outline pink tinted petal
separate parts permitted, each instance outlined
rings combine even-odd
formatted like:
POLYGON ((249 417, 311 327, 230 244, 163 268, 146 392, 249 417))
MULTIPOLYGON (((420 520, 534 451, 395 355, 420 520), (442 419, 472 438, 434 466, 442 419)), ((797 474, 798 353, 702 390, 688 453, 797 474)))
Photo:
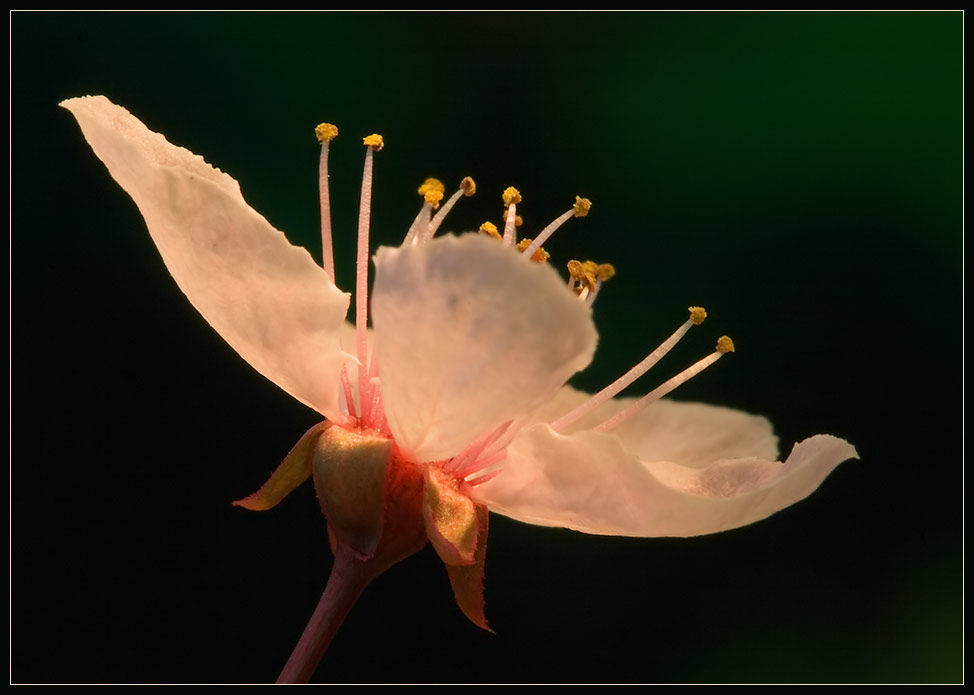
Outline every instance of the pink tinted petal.
MULTIPOLYGON (((625 449, 645 461, 664 460, 695 468, 705 467, 717 459, 754 457, 774 461, 778 456, 778 440, 769 421, 763 417, 724 407, 663 399, 645 408, 610 433, 622 440, 625 449)), ((551 422, 586 401, 590 396, 567 386, 533 415, 532 422, 551 422)), ((617 398, 606 403, 567 427, 563 434, 592 428, 635 402, 636 398, 617 398)))
POLYGON ((796 445, 786 463, 750 458, 718 460, 705 467, 689 467, 670 462, 644 462, 624 449, 619 438, 586 430, 563 437, 544 425, 535 425, 520 433, 508 449, 508 458, 502 474, 474 489, 475 500, 488 505, 491 510, 533 524, 566 527, 593 534, 633 536, 689 536, 711 533, 753 523, 808 496, 840 462, 857 456, 854 448, 842 439, 820 434, 796 445))
MULTIPOLYGON (((671 461, 687 467, 704 468, 716 460, 751 457, 774 461, 779 457, 778 440, 769 421, 765 418, 729 408, 697 403, 673 401, 664 399, 652 404, 611 432, 621 440, 625 449, 645 461, 671 461)), ((635 399, 622 399, 621 406, 625 407, 635 399)))
POLYGON ((349 300, 304 250, 294 246, 244 201, 236 181, 187 150, 168 143, 162 135, 150 131, 127 111, 101 96, 72 99, 61 103, 76 117, 89 144, 119 184, 131 195, 144 217, 150 233, 178 286, 213 328, 254 368, 299 400, 329 417, 339 412, 339 369, 344 357, 337 344, 349 300))
POLYGON ((551 267, 525 262, 516 251, 480 234, 457 237, 446 236, 421 245, 379 249, 372 307, 376 342, 380 357, 380 375, 387 418, 398 445, 408 457, 418 461, 443 460, 455 454, 490 429, 529 412, 553 396, 570 375, 589 364, 597 339, 589 307, 572 294, 551 267))

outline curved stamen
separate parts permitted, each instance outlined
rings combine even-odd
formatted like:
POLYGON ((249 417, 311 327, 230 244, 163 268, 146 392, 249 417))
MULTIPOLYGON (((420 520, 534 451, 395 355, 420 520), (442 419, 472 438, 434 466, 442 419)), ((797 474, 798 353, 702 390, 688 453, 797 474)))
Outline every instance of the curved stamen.
POLYGON ((690 307, 690 318, 667 339, 638 364, 588 400, 565 415, 551 423, 551 428, 559 432, 569 425, 609 400, 644 374, 651 368, 670 350, 674 347, 692 326, 701 324, 706 317, 706 311, 701 307, 690 307))
POLYGON ((423 206, 410 226, 404 239, 402 245, 413 244, 418 244, 422 236, 419 232, 420 229, 424 229, 429 226, 432 207, 429 202, 424 202, 423 206))
POLYGON ((426 241, 433 237, 447 215, 462 195, 463 196, 469 197, 475 194, 476 186, 474 180, 468 176, 461 181, 459 189, 444 203, 428 225, 428 230, 425 237, 426 241))
POLYGON ((572 208, 561 215, 544 228, 523 252, 527 258, 531 258, 532 256, 553 233, 572 217, 583 217, 587 215, 591 208, 591 201, 587 199, 576 196, 576 201, 572 208))
POLYGON ((723 355, 734 350, 734 346, 730 338, 726 336, 722 336, 717 343, 716 351, 667 381, 625 409, 601 423, 593 429, 600 432, 608 432, 624 422, 647 406, 663 397, 714 363, 723 355))

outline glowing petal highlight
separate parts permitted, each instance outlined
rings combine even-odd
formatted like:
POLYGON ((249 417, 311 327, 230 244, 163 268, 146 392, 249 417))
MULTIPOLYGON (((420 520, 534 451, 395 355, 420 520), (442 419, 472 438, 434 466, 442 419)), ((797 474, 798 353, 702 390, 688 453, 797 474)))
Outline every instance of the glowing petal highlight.
POLYGON ((435 461, 454 455, 479 436, 502 423, 528 413, 554 395, 567 379, 590 362, 597 339, 589 307, 577 300, 552 268, 524 262, 516 252, 481 235, 439 238, 423 245, 379 249, 372 309, 384 403, 389 425, 401 450, 414 461, 435 461))

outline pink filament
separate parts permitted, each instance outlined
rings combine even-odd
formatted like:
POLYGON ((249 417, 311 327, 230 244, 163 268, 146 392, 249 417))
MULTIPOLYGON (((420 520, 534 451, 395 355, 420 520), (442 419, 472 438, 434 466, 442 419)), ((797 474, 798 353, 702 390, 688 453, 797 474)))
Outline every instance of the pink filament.
POLYGON ((664 383, 625 409, 604 421, 593 429, 597 431, 606 432, 615 428, 646 407, 669 393, 682 384, 708 367, 719 359, 723 353, 714 352, 664 383))
POLYGON ((415 244, 419 243, 425 238, 425 232, 420 231, 428 227, 430 221, 431 205, 425 202, 408 230, 403 242, 403 246, 410 243, 415 244))
POLYGON ((484 469, 495 463, 499 462, 505 458, 507 454, 506 447, 496 452, 485 457, 479 457, 467 463, 454 473, 457 478, 463 478, 471 474, 484 469))
POLYGON ((369 238, 373 158, 373 149, 370 145, 366 151, 360 202, 356 270, 356 330, 360 403, 362 411, 361 416, 363 422, 368 421, 371 402, 371 387, 368 378, 367 343, 368 286, 369 238))
POLYGON ((575 214, 574 207, 557 218, 541 231, 528 247, 523 251, 523 255, 530 259, 534 254, 551 235, 570 218, 575 214))
POLYGON ((587 414, 597 407, 608 401, 654 366, 683 336, 694 323, 688 320, 657 348, 633 368, 593 396, 587 401, 560 418, 551 423, 552 430, 558 431, 587 414))
POLYGON ((329 142, 325 140, 321 145, 321 150, 319 164, 319 186, 322 250, 322 267, 334 283, 335 279, 330 210, 328 163, 329 142))
POLYGON ((503 237, 502 239, 504 244, 510 246, 514 244, 516 240, 516 232, 515 228, 516 224, 516 205, 512 203, 508 206, 508 210, 503 237))
POLYGON ((503 470, 503 468, 500 468, 493 471, 489 472, 470 480, 466 481, 471 487, 479 485, 484 483, 500 474, 503 470))
POLYGON ((469 460, 475 460, 483 451, 496 442, 499 437, 510 427, 513 421, 509 421, 494 429, 494 430, 476 440, 459 454, 449 461, 444 467, 445 471, 450 472, 459 468, 469 460))
POLYGON ((428 241, 433 237, 445 218, 452 208, 463 194, 463 189, 458 189, 441 207, 439 211, 434 215, 422 240, 428 241))
POLYGON ((346 403, 347 414, 353 418, 357 418, 357 414, 352 390, 348 375, 346 366, 343 364, 340 371, 340 376, 346 403))

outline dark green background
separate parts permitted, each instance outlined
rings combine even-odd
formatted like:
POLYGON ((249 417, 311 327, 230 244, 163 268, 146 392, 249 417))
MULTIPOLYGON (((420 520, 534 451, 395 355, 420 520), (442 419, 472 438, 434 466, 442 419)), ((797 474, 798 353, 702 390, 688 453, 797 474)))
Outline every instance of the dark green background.
POLYGON ((571 224, 548 246, 560 266, 575 256, 613 262, 619 273, 596 302, 601 343, 594 365, 574 383, 596 389, 636 362, 682 321, 690 303, 707 306, 711 318, 635 390, 644 391, 710 350, 718 334, 733 335, 739 351, 677 394, 766 414, 776 423, 784 451, 806 436, 826 431, 854 442, 862 460, 843 464, 811 498, 751 527, 694 539, 617 539, 530 527, 493 515, 485 586, 493 636, 471 626, 455 608, 441 564, 429 548, 380 577, 361 599, 318 670, 319 681, 526 682, 942 682, 962 679, 962 179, 962 14, 938 13, 41 14, 11 15, 12 267, 12 679, 18 682, 248 682, 275 678, 322 590, 332 560, 310 485, 269 513, 248 513, 228 503, 252 491, 316 417, 248 368, 192 310, 162 265, 134 205, 95 158, 60 99, 102 93, 235 177, 251 205, 317 257, 316 122, 339 124, 331 165, 339 284, 350 288, 362 135, 380 131, 388 144, 377 160, 373 233, 378 243, 397 243, 419 205, 414 189, 425 176, 477 178, 479 195, 461 203, 447 226, 459 230, 497 216, 503 186, 519 186, 528 230, 536 230, 582 194, 595 201, 591 217, 571 224))

